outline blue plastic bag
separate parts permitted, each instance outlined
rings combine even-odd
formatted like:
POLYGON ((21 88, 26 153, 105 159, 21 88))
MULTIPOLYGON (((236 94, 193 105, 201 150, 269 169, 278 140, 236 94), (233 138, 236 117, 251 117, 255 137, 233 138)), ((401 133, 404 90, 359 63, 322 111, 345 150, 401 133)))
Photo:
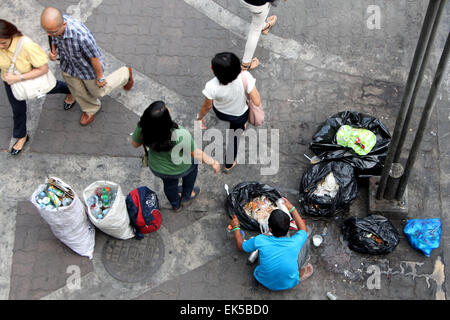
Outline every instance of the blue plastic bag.
POLYGON ((421 251, 426 255, 424 256, 430 257, 431 251, 439 247, 441 238, 442 228, 441 220, 438 218, 434 218, 432 219, 412 219, 407 222, 404 228, 404 232, 408 240, 412 247, 421 251))

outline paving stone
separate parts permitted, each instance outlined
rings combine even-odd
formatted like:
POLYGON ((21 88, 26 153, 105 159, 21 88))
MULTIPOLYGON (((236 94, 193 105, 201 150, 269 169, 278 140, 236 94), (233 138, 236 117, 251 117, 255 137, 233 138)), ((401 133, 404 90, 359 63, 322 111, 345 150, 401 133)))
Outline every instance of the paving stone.
POLYGON ((28 202, 20 202, 18 205, 18 216, 12 268, 10 299, 17 300, 39 299, 52 292, 66 285, 68 277, 71 275, 66 272, 68 267, 73 265, 79 267, 81 276, 93 271, 92 261, 84 257, 79 256, 67 247, 53 235, 47 223, 42 219, 34 206, 28 202), (33 220, 32 225, 26 223, 29 220, 33 220))

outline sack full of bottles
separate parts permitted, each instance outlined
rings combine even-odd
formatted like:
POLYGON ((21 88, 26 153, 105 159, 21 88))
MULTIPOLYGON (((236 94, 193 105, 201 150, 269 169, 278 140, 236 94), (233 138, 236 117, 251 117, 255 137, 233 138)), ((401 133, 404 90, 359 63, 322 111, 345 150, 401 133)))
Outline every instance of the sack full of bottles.
POLYGON ((109 181, 96 181, 90 185, 84 190, 83 194, 86 206, 88 207, 88 216, 92 223, 99 229, 105 233, 113 237, 124 240, 134 237, 134 233, 131 227, 129 216, 126 207, 125 197, 119 184, 109 181))
POLYGON ((31 203, 37 208, 42 218, 46 221, 55 237, 57 238, 79 255, 88 257, 92 260, 95 243, 95 229, 86 214, 86 208, 71 187, 58 178, 51 177, 46 180, 44 184, 40 184, 34 191, 30 199, 31 203))
POLYGON ((91 195, 87 200, 90 209, 95 218, 101 220, 109 213, 117 195, 117 189, 112 188, 108 186, 102 186, 104 187, 99 187, 95 189, 95 194, 91 195))

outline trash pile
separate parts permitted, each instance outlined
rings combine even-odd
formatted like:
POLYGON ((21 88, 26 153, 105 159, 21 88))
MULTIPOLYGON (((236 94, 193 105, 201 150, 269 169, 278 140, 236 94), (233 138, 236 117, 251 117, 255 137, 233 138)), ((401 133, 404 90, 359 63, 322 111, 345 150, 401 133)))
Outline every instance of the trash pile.
POLYGON ((348 245, 351 250, 361 253, 368 254, 386 254, 392 252, 396 247, 400 241, 400 237, 397 230, 387 218, 379 215, 370 215, 367 217, 362 219, 354 217, 347 218, 341 228, 344 240, 348 241, 348 245))
POLYGON ((49 178, 44 185, 40 185, 37 192, 35 196, 35 200, 38 205, 40 209, 52 210, 56 210, 59 208, 66 207, 70 206, 74 199, 74 195, 72 191, 58 183, 55 179, 49 178))
POLYGON ((260 223, 267 223, 269 218, 272 211, 277 208, 272 201, 270 201, 267 197, 263 195, 255 198, 248 202, 243 208, 245 212, 250 218, 254 219, 260 223))
POLYGON ((112 188, 108 186, 104 186, 95 188, 95 193, 88 197, 87 202, 92 213, 98 220, 101 220, 109 213, 117 195, 117 189, 112 188))
POLYGON ((234 214, 238 217, 241 227, 247 230, 258 231, 262 233, 269 233, 268 220, 272 211, 275 209, 280 209, 280 207, 277 203, 283 196, 273 187, 269 185, 256 182, 242 182, 235 186, 228 194, 226 205, 229 217, 232 218, 234 214))
POLYGON ((327 196, 331 198, 334 198, 339 190, 339 186, 333 174, 333 172, 331 172, 317 185, 316 189, 313 194, 317 196, 327 196))
POLYGON ((322 161, 307 168, 301 179, 299 189, 299 202, 303 212, 311 216, 320 217, 330 217, 339 214, 349 207, 353 200, 357 197, 358 187, 353 167, 345 162, 337 161, 322 161))
POLYGON ((309 146, 312 152, 322 161, 342 161, 354 166, 356 177, 369 176, 376 176, 381 174, 388 151, 389 145, 391 140, 391 136, 386 126, 377 118, 362 113, 351 111, 343 111, 332 116, 320 125, 313 136, 309 146))
POLYGON ((339 129, 336 135, 336 142, 340 145, 349 148, 353 149, 353 151, 359 155, 364 155, 368 154, 372 150, 376 143, 376 135, 369 130, 360 128, 354 128, 348 125, 342 125, 339 129))

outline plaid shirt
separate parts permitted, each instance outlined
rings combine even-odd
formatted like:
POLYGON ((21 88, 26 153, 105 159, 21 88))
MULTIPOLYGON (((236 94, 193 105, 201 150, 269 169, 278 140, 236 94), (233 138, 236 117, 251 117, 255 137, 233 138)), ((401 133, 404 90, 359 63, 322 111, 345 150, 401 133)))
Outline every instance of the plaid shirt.
POLYGON ((94 57, 99 57, 103 71, 104 69, 104 65, 102 55, 96 43, 94 36, 86 26, 80 22, 66 15, 62 15, 66 23, 66 28, 64 34, 61 36, 51 37, 53 43, 58 50, 58 52, 60 59, 60 66, 63 71, 74 77, 85 80, 89 80, 96 79, 96 74, 92 66, 90 59, 94 57))

